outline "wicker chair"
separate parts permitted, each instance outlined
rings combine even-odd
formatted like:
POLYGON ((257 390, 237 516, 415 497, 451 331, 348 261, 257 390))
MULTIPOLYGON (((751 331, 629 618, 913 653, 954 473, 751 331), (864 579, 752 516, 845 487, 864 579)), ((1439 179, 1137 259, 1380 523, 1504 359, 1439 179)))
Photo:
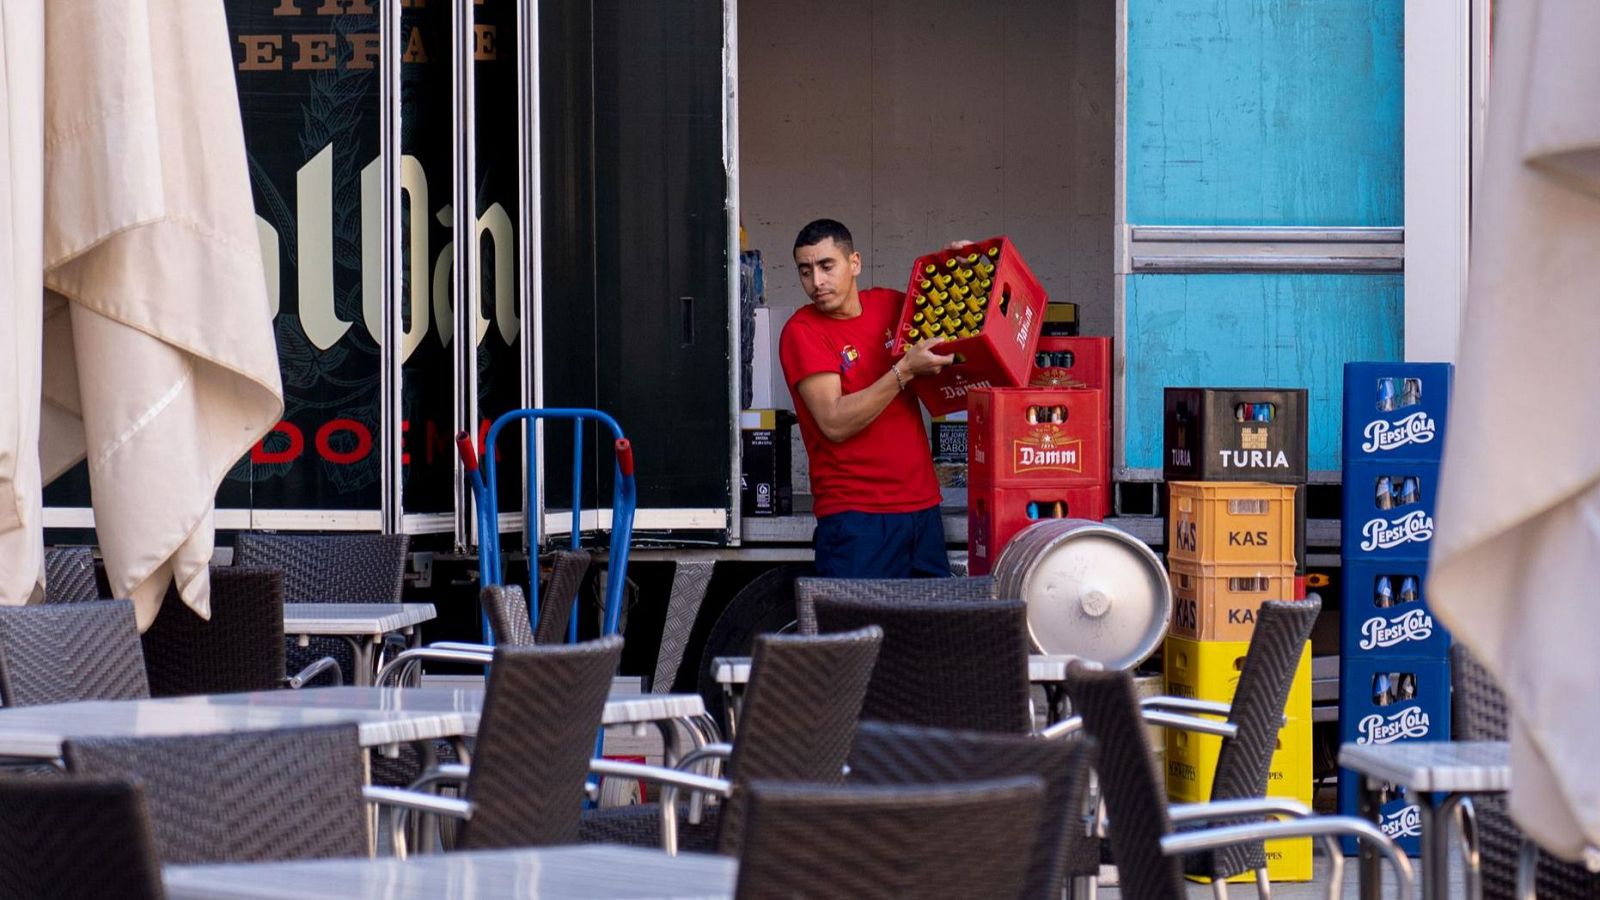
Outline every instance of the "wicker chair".
POLYGON ((1095 876, 1099 867, 1098 841, 1093 837, 1093 806, 1088 800, 1093 741, 1050 741, 1024 736, 976 732, 960 732, 865 721, 859 726, 849 758, 849 783, 853 785, 923 785, 1037 775, 1045 785, 1043 813, 1034 836, 1023 896, 1032 900, 1061 900, 1065 877, 1095 876))
MULTIPOLYGON (((1505 696, 1492 676, 1462 644, 1451 646, 1451 667, 1453 739, 1463 741, 1505 741, 1508 737, 1508 711, 1505 696)), ((1527 839, 1508 814, 1503 796, 1474 796, 1470 802, 1476 818, 1480 860, 1481 893, 1484 900, 1518 900, 1519 855, 1527 839)), ((1600 897, 1600 875, 1590 873, 1581 865, 1563 862, 1539 850, 1536 859, 1536 897, 1559 900, 1600 897)))
POLYGON ((548 563, 551 570, 549 576, 542 578, 537 627, 532 624, 527 601, 522 588, 512 585, 493 585, 484 587, 480 595, 480 602, 488 619, 498 644, 513 646, 563 643, 566 639, 574 599, 590 566, 591 554, 585 550, 555 551, 541 557, 541 568, 548 563))
MULTIPOLYGON (((1320 598, 1313 595, 1302 601, 1266 601, 1261 608, 1227 717, 1237 728, 1235 736, 1224 738, 1216 761, 1211 801, 1266 797, 1270 776, 1270 769, 1295 671, 1321 608, 1320 598)), ((1259 842, 1232 845, 1185 858, 1185 873, 1222 880, 1253 869, 1260 883, 1266 879, 1264 846, 1259 842)))
POLYGON ((0 900, 99 900, 108 896, 136 900, 158 900, 164 896, 160 869, 140 787, 127 781, 90 778, 13 778, 0 778, 0 900))
POLYGON ((211 619, 202 619, 179 599, 175 588, 170 588, 157 617, 141 638, 151 696, 157 697, 270 690, 287 686, 297 688, 324 674, 336 685, 343 681, 334 659, 326 656, 293 677, 284 677, 283 576, 279 570, 236 567, 211 567, 211 619))
POLYGON ((54 604, 91 601, 101 598, 96 582, 93 548, 85 546, 63 546, 49 549, 45 553, 46 580, 45 603, 54 604))
MULTIPOLYGON (((457 846, 463 849, 546 846, 576 842, 587 770, 611 684, 621 658, 622 637, 614 636, 575 645, 495 649, 471 766, 445 765, 425 774, 414 787, 465 782, 462 799, 432 796, 409 790, 376 787, 367 789, 368 800, 405 809, 463 819, 457 846)), ((392 817, 396 850, 403 853, 407 814, 392 817)))
MULTIPOLYGON (((1067 688, 1088 733, 1099 745, 1099 784, 1109 819, 1109 841, 1119 874, 1120 896, 1129 900, 1170 900, 1186 896, 1179 863, 1181 856, 1280 837, 1317 836, 1330 843, 1333 836, 1347 834, 1372 843, 1391 865, 1404 898, 1411 897, 1410 864, 1390 840, 1369 821, 1351 817, 1312 817, 1310 809, 1297 801, 1269 798, 1167 806, 1162 778, 1149 745, 1146 724, 1130 673, 1119 671, 1095 671, 1080 663, 1069 667, 1067 688), (1174 832, 1174 822, 1186 827, 1219 822, 1245 822, 1174 832), (1290 817, 1295 821, 1257 822, 1266 815, 1290 817)), ((1329 847, 1335 885, 1341 882, 1343 857, 1335 843, 1329 847)), ((1226 881, 1216 880, 1212 888, 1219 898, 1226 898, 1226 881)))
POLYGON ((132 604, 124 599, 55 605, 0 607, 0 706, 26 706, 85 700, 141 699, 149 696, 148 681, 132 604))
POLYGON ((949 785, 848 788, 757 781, 750 786, 750 811, 734 895, 741 900, 773 898, 918 898, 922 900, 1013 900, 1024 896, 1030 853, 1046 789, 1037 776, 949 785))
POLYGON ((815 605, 817 597, 828 597, 889 602, 920 602, 986 600, 995 599, 994 580, 989 576, 959 578, 859 579, 805 577, 795 580, 797 630, 802 634, 818 634, 815 605))
POLYGON ((855 632, 817 636, 763 635, 757 638, 739 737, 733 745, 717 744, 685 757, 677 770, 605 760, 592 763, 595 773, 660 781, 664 786, 660 803, 600 810, 585 816, 581 833, 585 841, 661 846, 675 852, 680 845, 676 798, 678 788, 701 789, 726 798, 719 815, 713 814, 701 827, 688 829, 681 842, 683 849, 738 853, 746 801, 744 788, 755 779, 839 785, 882 636, 880 629, 869 627, 855 632), (705 755, 728 759, 728 781, 703 778, 685 772, 705 755))
POLYGON ((136 738, 88 738, 67 741, 64 756, 71 774, 138 780, 143 786, 158 856, 164 864, 182 864, 364 856, 369 850, 365 811, 360 794, 365 769, 355 725, 240 732, 235 734, 136 738))
POLYGON ((1029 650, 1024 605, 1021 601, 917 602, 819 597, 816 601, 817 622, 824 633, 879 625, 884 631, 883 644, 861 712, 862 719, 945 728, 1027 734, 1033 730, 1028 663, 1029 650))
MULTIPOLYGON (((284 572, 284 601, 290 603, 325 602, 340 603, 401 601, 409 536, 373 534, 318 536, 240 533, 234 547, 235 566, 278 569, 284 572)), ((312 636, 306 648, 291 639, 286 644, 287 671, 300 671, 323 657, 331 656, 338 661, 341 671, 354 677, 354 653, 349 643, 341 638, 312 636)))

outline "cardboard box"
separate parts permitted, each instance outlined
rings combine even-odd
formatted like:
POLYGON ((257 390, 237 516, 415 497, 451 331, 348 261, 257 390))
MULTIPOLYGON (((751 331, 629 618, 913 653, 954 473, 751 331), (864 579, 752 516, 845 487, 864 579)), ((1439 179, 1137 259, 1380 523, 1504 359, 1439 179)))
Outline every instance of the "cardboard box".
POLYGON ((942 488, 958 488, 967 486, 969 477, 968 448, 969 427, 965 411, 937 417, 930 422, 930 441, 936 476, 942 488))
POLYGON ((1296 517, 1295 512, 1296 486, 1249 482, 1172 482, 1167 485, 1169 499, 1167 556, 1170 561, 1200 564, 1221 563, 1256 564, 1260 563, 1295 564, 1296 517))
POLYGON ((741 472, 741 515, 753 517, 783 516, 792 514, 791 452, 791 427, 797 420, 788 410, 744 410, 741 414, 742 467, 741 472))
POLYGON ((969 473, 972 483, 1001 487, 1095 487, 1104 493, 1104 505, 1110 505, 1110 425, 1104 414, 1104 392, 1097 390, 1025 388, 1007 389, 980 388, 971 392, 968 398, 969 442, 969 473))
POLYGON ((895 358, 902 356, 907 348, 913 317, 919 310, 918 297, 924 295, 920 284, 931 276, 926 267, 933 266, 935 275, 954 270, 948 264, 976 253, 987 259, 993 249, 994 272, 989 276, 990 286, 984 294, 983 319, 977 335, 946 342, 940 350, 959 358, 937 375, 918 377, 910 386, 932 415, 942 415, 965 408, 967 391, 980 387, 1014 387, 1027 385, 1047 301, 1046 292, 1011 242, 1002 235, 953 251, 944 251, 919 257, 914 264, 902 313, 897 326, 895 358))
POLYGON ((1258 610, 1266 600, 1295 600, 1295 576, 1293 563, 1200 564, 1171 561, 1169 567, 1173 604, 1169 634, 1207 641, 1248 641, 1253 634, 1258 610))
POLYGON ((1077 518, 1101 521, 1109 514, 1104 491, 1100 487, 1074 488, 1045 486, 1033 488, 1001 488, 986 484, 972 483, 968 495, 968 575, 988 574, 1005 545, 1020 531, 1035 522, 1052 518, 1077 518))
POLYGON ((1167 388, 1164 393, 1163 471, 1165 481, 1261 481, 1273 483, 1301 484, 1307 480, 1307 391, 1303 389, 1245 388, 1167 388))
POLYGON ((1348 461, 1401 461, 1438 462, 1441 457, 1453 381, 1453 365, 1446 363, 1347 363, 1344 369, 1343 428, 1343 460, 1348 461))

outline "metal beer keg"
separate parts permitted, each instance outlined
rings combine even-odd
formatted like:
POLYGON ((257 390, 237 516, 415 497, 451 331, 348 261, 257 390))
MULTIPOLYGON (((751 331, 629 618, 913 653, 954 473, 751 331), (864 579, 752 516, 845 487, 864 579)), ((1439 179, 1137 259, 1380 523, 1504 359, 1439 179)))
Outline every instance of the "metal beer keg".
POLYGON ((1164 567, 1146 544, 1126 532, 1103 523, 1079 519, 1054 519, 1037 522, 1018 533, 1001 552, 993 568, 997 598, 1021 598, 1026 604, 1029 635, 1037 653, 1077 656, 1109 668, 1130 669, 1152 654, 1165 636, 1171 609, 1170 584, 1164 567))

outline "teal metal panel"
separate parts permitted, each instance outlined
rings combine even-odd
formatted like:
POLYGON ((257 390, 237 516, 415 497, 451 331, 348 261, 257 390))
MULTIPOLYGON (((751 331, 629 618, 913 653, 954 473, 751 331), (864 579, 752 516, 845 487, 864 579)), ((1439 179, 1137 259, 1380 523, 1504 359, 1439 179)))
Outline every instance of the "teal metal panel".
POLYGON ((1127 220, 1130 224, 1396 226, 1403 223, 1403 0, 1128 0, 1127 113, 1127 220))
POLYGON ((1125 410, 1124 420, 1125 464, 1131 468, 1161 468, 1162 393, 1165 386, 1307 387, 1310 470, 1340 470, 1343 365, 1349 361, 1397 361, 1403 358, 1403 279, 1401 275, 1230 274, 1226 275, 1134 275, 1126 277, 1125 410))

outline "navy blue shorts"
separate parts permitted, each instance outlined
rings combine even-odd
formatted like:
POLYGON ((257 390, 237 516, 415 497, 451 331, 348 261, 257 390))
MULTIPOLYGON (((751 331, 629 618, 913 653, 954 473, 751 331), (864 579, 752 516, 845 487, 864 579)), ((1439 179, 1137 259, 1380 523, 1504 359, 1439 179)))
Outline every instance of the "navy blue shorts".
POLYGON ((872 513, 848 511, 818 518, 813 540, 817 572, 822 577, 870 578, 947 577, 951 575, 939 507, 908 513, 872 513))

